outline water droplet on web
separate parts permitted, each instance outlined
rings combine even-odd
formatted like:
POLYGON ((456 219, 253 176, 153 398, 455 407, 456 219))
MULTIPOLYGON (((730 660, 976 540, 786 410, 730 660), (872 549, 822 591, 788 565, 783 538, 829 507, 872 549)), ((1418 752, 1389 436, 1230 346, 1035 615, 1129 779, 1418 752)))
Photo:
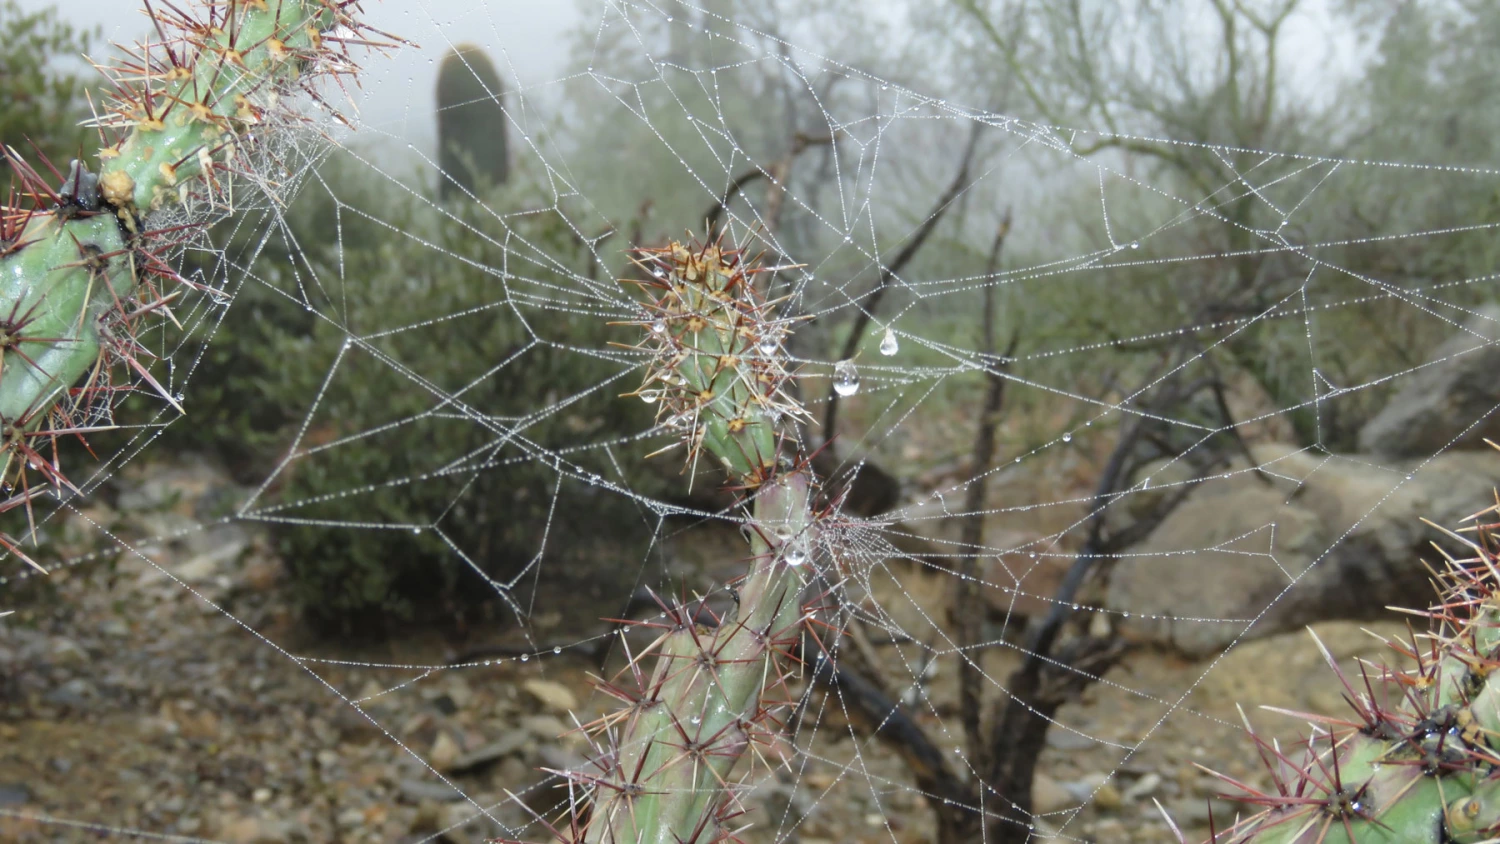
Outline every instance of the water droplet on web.
POLYGON ((519 658, 520 661, 524 663, 529 661, 529 654, 522 654, 519 658))
POLYGON ((413 527, 411 532, 415 535, 419 535, 423 532, 421 527, 413 527))
POLYGON ((806 542, 798 540, 790 544, 786 548, 784 557, 788 565, 793 566, 799 566, 805 563, 808 557, 806 542))
POLYGON ((1066 443, 1070 443, 1074 436, 1070 433, 1064 433, 1061 438, 1062 442, 1066 443))
POLYGON ((665 332, 667 327, 665 322, 662 320, 654 320, 650 326, 650 330, 654 333, 660 334, 665 332))
POLYGON ((879 348, 880 352, 886 356, 891 356, 896 354, 899 349, 899 343, 892 329, 887 328, 885 332, 879 348))
POLYGON ((1135 250, 1140 248, 1140 244, 1139 241, 1133 241, 1130 245, 1130 249, 1135 250))
POLYGON ((1142 490, 1149 490, 1151 486, 1151 482, 1149 478, 1146 478, 1142 480, 1141 486, 1142 490))
POLYGON ((675 19, 671 16, 667 16, 666 18, 666 22, 671 23, 675 19))
POLYGON ((563 649, 559 646, 555 646, 552 650, 554 655, 560 655, 563 649))
POLYGON ((773 333, 767 333, 759 339, 757 347, 759 352, 763 355, 769 356, 775 354, 779 347, 779 338, 773 333))
POLYGON ((647 404, 653 404, 658 400, 659 396, 658 391, 642 391, 639 395, 640 399, 647 404))
POLYGON ((696 725, 694 726, 701 724, 702 720, 700 716, 694 715, 689 719, 691 724, 696 725))
POLYGON ((176 401, 180 403, 185 400, 185 395, 181 392, 177 392, 174 397, 176 401))
POLYGON ((838 395, 846 397, 851 396, 858 392, 860 385, 859 375, 852 361, 846 360, 837 363, 834 369, 833 384, 835 391, 838 395))

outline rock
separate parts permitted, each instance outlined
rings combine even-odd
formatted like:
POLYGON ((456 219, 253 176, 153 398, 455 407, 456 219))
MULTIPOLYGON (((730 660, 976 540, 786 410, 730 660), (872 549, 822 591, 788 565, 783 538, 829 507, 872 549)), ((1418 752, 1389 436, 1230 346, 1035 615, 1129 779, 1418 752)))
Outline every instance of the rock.
POLYGON ((504 758, 519 752, 532 740, 526 732, 519 730, 512 730, 503 735, 500 739, 482 746, 460 756, 453 764, 452 772, 456 774, 467 774, 480 771, 504 758))
POLYGON ((1067 788, 1046 774, 1038 773, 1034 775, 1032 791, 1032 810, 1034 814, 1048 814, 1068 810, 1077 807, 1079 802, 1067 788))
POLYGON ((81 677, 70 680, 55 688, 48 691, 43 697, 44 701, 55 706, 62 706, 74 709, 83 709, 89 706, 91 700, 95 698, 97 694, 95 689, 89 681, 81 677))
POLYGON ((1157 772, 1151 772, 1146 774, 1125 790, 1122 796, 1124 801, 1133 802, 1153 794, 1162 782, 1162 778, 1157 772))
POLYGON ((31 798, 31 792, 24 784, 14 783, 0 784, 0 807, 18 806, 27 803, 31 798))
POLYGON ((440 803, 464 800, 463 792, 452 786, 440 782, 412 779, 402 779, 399 784, 399 792, 403 799, 410 803, 417 804, 425 802, 436 802, 440 803))
POLYGON ((1420 521, 1425 517, 1439 524, 1454 524, 1484 506, 1500 473, 1500 453, 1488 450, 1442 454, 1411 474, 1374 465, 1360 457, 1329 456, 1284 445, 1261 445, 1250 450, 1262 473, 1240 471, 1202 483, 1142 543, 1127 549, 1111 575, 1105 606, 1122 614, 1120 629, 1128 638, 1170 645, 1190 654, 1209 654, 1247 636, 1262 636, 1329 619, 1362 620, 1385 618, 1387 605, 1411 606, 1414 596, 1429 594, 1428 573, 1420 561, 1433 555, 1429 543, 1444 537, 1420 521))
POLYGON ((555 741, 564 734, 570 731, 570 727, 557 717, 550 715, 533 715, 519 719, 523 729, 537 739, 550 742, 555 741))
POLYGON ((1500 440, 1500 413, 1490 414, 1500 400, 1500 381, 1493 377, 1500 364, 1500 304, 1483 307, 1429 356, 1425 365, 1399 377, 1402 386, 1379 413, 1365 424, 1359 434, 1359 449, 1388 458, 1428 457, 1444 448, 1483 447, 1482 439, 1500 440))
POLYGON ((451 769, 461 755, 461 748, 447 731, 439 731, 427 756, 427 762, 438 771, 445 772, 451 769))
POLYGON ((558 714, 566 714, 576 709, 578 705, 577 699, 569 689, 560 683, 536 678, 523 681, 522 688, 546 708, 558 714))
POLYGON ((1109 782, 1105 782, 1099 786, 1092 796, 1094 807, 1102 811, 1112 811, 1120 808, 1125 800, 1116 786, 1109 782))

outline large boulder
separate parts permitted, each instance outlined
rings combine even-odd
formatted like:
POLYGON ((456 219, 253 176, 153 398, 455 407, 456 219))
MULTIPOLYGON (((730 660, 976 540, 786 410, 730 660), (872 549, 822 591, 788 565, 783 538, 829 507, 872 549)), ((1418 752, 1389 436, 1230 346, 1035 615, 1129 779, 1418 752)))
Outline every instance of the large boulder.
POLYGON ((1445 448, 1481 447, 1483 438, 1500 439, 1500 413, 1493 412, 1500 403, 1500 379, 1494 375, 1500 368, 1500 306, 1488 305, 1467 320, 1459 330, 1432 353, 1424 365, 1403 376, 1404 385, 1377 415, 1364 425, 1359 434, 1359 449, 1386 458, 1427 457, 1445 448))
POLYGON ((1329 455, 1283 444, 1251 447, 1259 472, 1241 466, 1201 484, 1147 538, 1124 553, 1112 572, 1106 598, 1109 609, 1130 615, 1121 621, 1126 636, 1166 644, 1192 654, 1211 653, 1246 637, 1267 635, 1324 620, 1385 618, 1388 606, 1425 607, 1434 598, 1423 559, 1437 558, 1430 542, 1444 538, 1421 519, 1452 526, 1484 507, 1500 482, 1500 454, 1490 449, 1447 453, 1415 468, 1384 468, 1358 456, 1329 455))

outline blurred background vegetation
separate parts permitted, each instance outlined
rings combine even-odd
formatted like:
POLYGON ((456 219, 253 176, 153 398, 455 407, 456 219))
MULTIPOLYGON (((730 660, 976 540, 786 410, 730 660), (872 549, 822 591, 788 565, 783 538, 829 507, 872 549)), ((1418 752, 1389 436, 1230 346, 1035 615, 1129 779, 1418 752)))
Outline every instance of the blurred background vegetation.
MULTIPOLYGON (((633 584, 662 514, 629 495, 686 503, 675 456, 649 461, 651 407, 617 398, 638 386, 628 330, 600 325, 635 316, 616 278, 629 273, 626 250, 699 231, 717 202, 760 228, 774 260, 810 261, 797 311, 814 317, 792 350, 808 363, 802 396, 822 418, 828 373, 874 289, 889 288, 857 345, 869 397, 841 414, 839 458, 870 458, 909 490, 968 458, 986 379, 974 365, 986 286, 997 296, 1001 337, 1020 332, 1013 372, 1043 389, 1012 389, 1000 433, 1002 457, 1026 453, 1064 429, 1103 416, 1091 435, 1106 439, 1120 420, 1090 402, 1150 404, 1153 375, 1179 362, 1261 399, 1299 445, 1348 452, 1359 427, 1397 385, 1378 382, 1421 361, 1452 325, 1410 302, 1432 293, 1461 306, 1494 299, 1496 183, 1462 171, 1500 161, 1500 5, 1433 0, 1317 6, 1361 51, 1357 62, 1313 77, 1288 72, 1308 5, 1289 2, 890 3, 880 14, 853 0, 757 4, 680 4, 678 27, 645 20, 630 38, 579 31, 573 51, 594 73, 569 80, 540 111, 503 85, 459 86, 441 108, 507 117, 513 136, 448 137, 441 160, 465 162, 463 192, 435 169, 358 138, 328 158, 278 224, 262 218, 215 234, 227 252, 191 260, 233 294, 232 307, 198 309, 184 334, 165 340, 190 414, 165 428, 144 459, 188 449, 228 463, 247 483, 272 479, 255 512, 273 523, 301 605, 321 625, 356 627, 496 611, 494 582, 555 576, 616 596, 633 584), (938 210, 942 216, 893 281, 881 272, 938 210), (862 77, 785 44, 820 44, 880 77, 862 77), (887 324, 905 339, 893 364, 874 351, 887 324), (758 32, 759 61, 723 36, 758 32), (740 196, 714 197, 725 176, 747 175, 740 196), (993 267, 995 231, 1015 221, 993 267), (920 438, 881 436, 897 419, 920 438)), ((59 163, 83 143, 89 77, 72 58, 99 45, 56 13, 28 14, 0 0, 0 140, 18 147, 28 138, 59 163)), ((119 416, 129 426, 153 422, 127 401, 119 416)))

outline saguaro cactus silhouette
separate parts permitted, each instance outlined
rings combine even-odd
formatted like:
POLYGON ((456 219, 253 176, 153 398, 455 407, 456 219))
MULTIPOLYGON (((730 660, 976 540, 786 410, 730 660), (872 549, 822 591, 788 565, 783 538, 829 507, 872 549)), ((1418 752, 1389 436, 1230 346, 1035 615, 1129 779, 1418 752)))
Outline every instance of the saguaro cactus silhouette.
POLYGON ((440 169, 440 196, 444 201, 476 194, 506 181, 508 177, 507 119, 503 109, 504 87, 495 67, 481 48, 471 44, 461 44, 449 51, 441 63, 437 86, 438 158, 440 169))

